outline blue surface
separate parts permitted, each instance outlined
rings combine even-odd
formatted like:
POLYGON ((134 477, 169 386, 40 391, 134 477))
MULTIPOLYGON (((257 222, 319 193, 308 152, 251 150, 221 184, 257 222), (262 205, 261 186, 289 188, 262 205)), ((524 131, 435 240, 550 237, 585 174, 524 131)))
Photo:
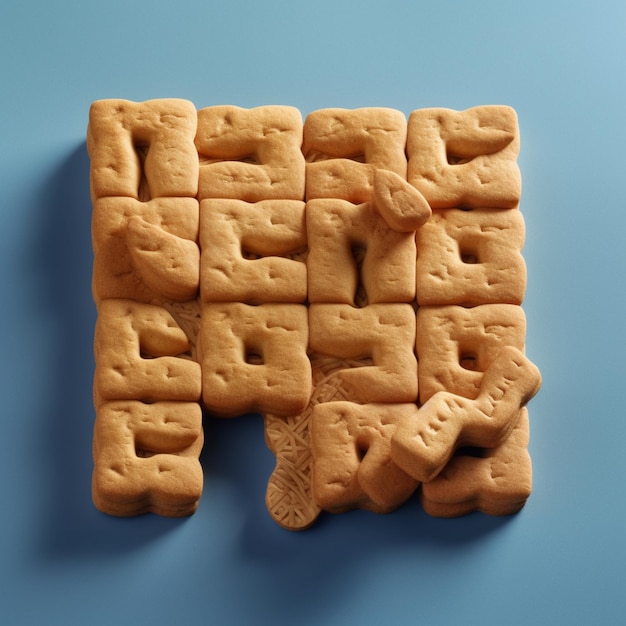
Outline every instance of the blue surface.
POLYGON ((34 0, 2 3, 0 10, 0 269, 2 273, 1 344, 0 609, 6 624, 424 624, 618 624, 626 613, 626 490, 624 385, 626 381, 626 226, 624 146, 626 142, 626 4, 618 0, 551 2, 547 0, 451 2, 317 0, 313 2, 110 0, 103 2, 34 0), (185 521, 146 517, 121 521, 96 512, 90 500, 94 307, 90 295, 91 254, 87 159, 84 140, 89 103, 108 96, 138 100, 168 96, 191 99, 197 106, 281 104, 297 106, 303 113, 326 107, 388 106, 406 112, 431 105, 460 109, 481 104, 509 104, 518 110, 522 136, 523 211, 527 222, 527 353, 543 372, 544 388, 530 404, 534 492, 522 513, 504 520, 475 515, 455 520, 429 519, 414 502, 388 517, 359 512, 325 518, 304 534, 277 528, 264 509, 264 489, 274 461, 264 445, 261 421, 253 417, 210 425, 204 459, 206 489, 197 514, 185 521))

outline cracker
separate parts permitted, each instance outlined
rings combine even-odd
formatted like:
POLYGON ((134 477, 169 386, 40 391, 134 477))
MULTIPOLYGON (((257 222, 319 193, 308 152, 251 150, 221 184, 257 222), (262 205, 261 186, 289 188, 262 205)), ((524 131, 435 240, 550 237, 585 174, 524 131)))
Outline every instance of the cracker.
POLYGON ((356 305, 358 289, 362 286, 368 303, 410 303, 415 297, 415 238, 413 233, 399 232, 391 228, 378 212, 373 203, 353 204, 343 200, 325 199, 307 201, 306 216, 309 250, 307 259, 309 303, 336 303, 356 305), (361 253, 362 265, 359 257, 361 253))
POLYGON ((297 304, 264 304, 253 306, 240 303, 213 303, 203 305, 200 338, 200 356, 202 368, 202 385, 203 403, 210 412, 220 417, 230 417, 253 412, 269 413, 286 416, 300 413, 308 404, 311 392, 311 366, 307 355, 308 323, 306 306, 297 304))
POLYGON ((213 106, 199 110, 196 143, 200 164, 198 196, 200 200, 208 198, 227 198, 255 202, 267 199, 281 199, 304 200, 305 180, 305 162, 301 151, 302 135, 302 120, 300 112, 296 108, 285 106, 264 106, 248 109, 232 106, 213 106))
POLYGON ((521 192, 521 179, 517 161, 519 150, 519 135, 516 112, 510 107, 493 105, 476 107, 461 111, 439 108, 417 110, 411 113, 408 120, 407 146, 409 183, 422 193, 432 208, 475 207, 515 208, 519 203, 521 192))
POLYGON ((369 200, 372 193, 374 172, 378 169, 390 170, 405 179, 407 164, 405 152, 406 132, 406 118, 401 112, 386 108, 362 108, 353 110, 333 108, 311 112, 305 119, 302 150, 307 161, 306 170, 306 198, 336 198, 358 204, 369 200))
POLYGON ((515 209, 504 210, 476 209, 465 211, 457 209, 435 209, 430 219, 416 232, 418 254, 416 267, 417 301, 421 306, 455 304, 466 306, 494 303, 522 304, 526 286, 526 268, 522 253, 525 235, 525 226, 521 213, 515 209))
POLYGON ((283 417, 265 413, 264 419, 266 444, 275 455, 276 463, 268 482, 266 493, 266 503, 268 511, 276 523, 289 530, 302 530, 312 526, 322 511, 313 498, 311 480, 313 460, 311 446, 311 426, 313 411, 318 404, 336 401, 347 401, 351 397, 339 374, 347 369, 369 365, 369 359, 340 359, 311 352, 310 357, 312 372, 313 389, 309 403, 305 410, 297 415, 283 417))
POLYGON ((87 138, 87 147, 91 162, 90 176, 92 200, 110 196, 124 196, 144 200, 157 197, 195 197, 198 189, 198 157, 194 143, 197 125, 196 109, 192 103, 182 99, 165 99, 151 100, 139 103, 117 99, 95 101, 90 108, 87 138))
POLYGON ((157 402, 146 404, 136 401, 115 401, 105 403, 98 408, 94 429, 92 494, 95 506, 103 512, 118 516, 131 516, 150 512, 169 517, 188 516, 195 511, 202 491, 203 475, 199 459, 203 443, 202 414, 197 402, 157 402))
POLYGON ((129 197, 103 197, 94 202, 92 220, 92 237, 94 256, 92 287, 93 296, 96 303, 108 298, 126 298, 149 303, 159 304, 170 300, 181 301, 193 299, 198 292, 200 255, 197 243, 199 214, 198 203, 194 198, 158 198, 145 202, 129 197))
POLYGON ((297 257, 297 253, 305 251, 307 242, 304 202, 292 200, 269 200, 253 203, 228 199, 209 199, 201 202, 202 300, 206 302, 241 302, 255 304, 266 302, 281 302, 304 303, 307 297, 307 272, 304 260, 297 257))

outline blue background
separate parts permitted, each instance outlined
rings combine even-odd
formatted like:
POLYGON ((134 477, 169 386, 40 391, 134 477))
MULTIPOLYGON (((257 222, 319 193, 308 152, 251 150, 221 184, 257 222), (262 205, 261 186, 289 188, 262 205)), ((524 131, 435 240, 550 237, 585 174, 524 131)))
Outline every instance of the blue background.
POLYGON ((421 2, 405 0, 149 1, 4 1, 0 10, 0 269, 2 274, 0 410, 0 609, 8 624, 458 624, 617 624, 626 616, 626 417, 624 407, 626 375, 626 166, 626 3, 615 1, 490 0, 421 2), (325 107, 389 106, 406 112, 433 105, 459 109, 481 104, 509 104, 518 110, 522 136, 523 211, 527 225, 527 353, 543 372, 544 388, 530 404, 534 492, 521 514, 500 520, 477 514, 454 520, 430 519, 415 502, 386 517, 363 512, 325 517, 306 533, 291 533, 276 526, 264 509, 264 490, 274 460, 265 447, 261 420, 253 416, 209 425, 204 455, 205 493, 195 517, 180 521, 153 517, 119 520, 97 513, 90 500, 94 307, 90 295, 91 254, 88 167, 84 138, 90 102, 110 96, 138 100, 160 97, 188 98, 197 106, 283 104, 308 112, 325 107))

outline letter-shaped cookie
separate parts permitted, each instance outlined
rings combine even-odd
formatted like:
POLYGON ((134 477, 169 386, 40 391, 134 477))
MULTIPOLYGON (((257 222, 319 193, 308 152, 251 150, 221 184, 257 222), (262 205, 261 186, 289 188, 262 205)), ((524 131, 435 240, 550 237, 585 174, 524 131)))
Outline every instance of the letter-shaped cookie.
POLYGON ((494 304, 467 308, 459 306, 429 307, 420 307, 417 314, 416 335, 416 351, 419 363, 418 376, 420 399, 422 404, 438 391, 446 391, 469 398, 477 398, 485 370, 504 347, 511 346, 523 352, 525 342, 526 320, 522 308, 514 305, 494 304))
POLYGON ((457 448, 467 446, 491 448, 500 445, 510 433, 517 422, 521 409, 538 391, 541 381, 539 371, 520 351, 512 347, 504 347, 487 369, 482 380, 479 394, 474 401, 448 392, 438 392, 422 405, 414 419, 405 420, 394 433, 391 444, 392 458, 403 470, 421 482, 428 482, 440 473, 457 448))
POLYGON ((306 198, 338 198, 354 203, 363 203, 371 197, 374 173, 378 169, 390 170, 405 179, 407 165, 405 152, 406 134, 406 118, 401 112, 385 108, 364 108, 351 110, 334 108, 315 111, 309 114, 305 120, 302 150, 307 161, 306 170, 306 198))
POLYGON ((357 507, 381 513, 391 511, 407 500, 417 487, 418 482, 403 471, 392 461, 390 449, 391 439, 397 423, 411 418, 417 410, 413 404, 370 404, 362 405, 342 401, 317 404, 313 410, 311 440, 313 457, 312 490, 315 502, 322 509, 333 512, 340 512, 357 507))
POLYGON ((92 283, 94 300, 98 303, 103 299, 126 298, 149 303, 160 303, 169 300, 183 301, 193 299, 198 292, 200 255, 197 243, 199 213, 197 200, 190 198, 156 198, 145 203, 129 197, 107 197, 95 201, 92 218, 92 238, 94 254, 93 279, 92 283))
POLYGON ((522 214, 516 209, 501 210, 487 209, 476 209, 465 211, 454 209, 435 209, 430 219, 417 231, 417 245, 418 253, 416 271, 418 305, 422 306, 456 304, 466 306, 494 303, 522 304, 526 285, 526 268, 522 253, 525 235, 525 229, 522 214))
POLYGON ((203 442, 202 419, 201 409, 197 403, 179 402, 158 402, 147 404, 136 401, 106 402, 98 408, 94 430, 93 448, 94 466, 92 485, 93 500, 98 509, 111 515, 128 516, 151 512, 159 515, 175 517, 188 515, 194 512, 202 491, 203 476, 199 458, 203 442))
POLYGON ((335 373, 351 401, 362 403, 387 402, 392 403, 416 402, 418 392, 417 363, 413 350, 415 331, 415 313, 409 304, 383 304, 357 308, 346 305, 322 304, 311 304, 309 310, 309 347, 312 352, 343 359, 371 358, 371 365, 348 368, 335 373))
POLYGON ((296 304, 266 304, 252 306, 241 303, 204 304, 202 311, 200 343, 203 401, 206 408, 217 416, 230 417, 252 412, 270 413, 283 416, 298 414, 307 406, 311 393, 311 368, 307 353, 308 326, 306 306, 296 304))
POLYGON ((160 400, 196 401, 200 399, 201 384, 200 365, 180 356, 190 348, 187 337, 167 311, 160 307, 127 300, 106 300, 100 303, 96 325, 94 344, 96 366, 94 380, 94 396, 96 408, 105 401, 116 400, 138 400, 149 402, 160 400))
POLYGON ((87 137, 87 147, 91 161, 91 186, 92 200, 109 196, 126 196, 142 200, 159 197, 195 197, 198 189, 198 157, 194 142, 197 124, 196 107, 190 102, 178 99, 160 99, 137 103, 125 100, 109 99, 94 102, 90 109, 87 137))
POLYGON ((319 199, 307 202, 306 214, 309 249, 307 260, 309 302, 314 303, 328 303, 357 304, 357 293, 362 285, 367 303, 409 303, 415 298, 415 262, 416 250, 414 233, 399 232, 391 228, 371 203, 357 205, 341 200, 319 199), (359 251, 364 251, 361 268, 359 256, 359 251))
POLYGON ((482 106, 460 111, 440 108, 415 110, 409 117, 407 143, 408 167, 408 181, 421 192, 432 208, 476 207, 516 208, 519 202, 521 191, 521 179, 516 160, 519 152, 519 135, 516 112, 511 108, 504 106, 482 106))
POLYGON ((477 455, 460 452, 452 458, 438 476, 429 482, 422 484, 420 497, 423 508, 428 514, 439 517, 451 517, 464 515, 474 511, 479 511, 491 515, 508 515, 516 512, 523 507, 531 492, 532 484, 532 469, 530 456, 527 449, 529 440, 529 424, 527 408, 521 410, 518 422, 509 436, 499 446, 489 449, 483 449, 481 454, 477 455))
POLYGON ((278 302, 305 303, 307 295, 307 275, 305 261, 294 257, 305 250, 307 244, 304 202, 292 200, 272 200, 253 203, 228 199, 208 199, 201 202, 201 227, 200 242, 202 250, 202 280, 201 295, 203 302, 242 302, 252 304, 278 302))
POLYGON ((214 198, 228 198, 254 202, 269 199, 304 200, 305 178, 305 162, 301 151, 302 137, 302 120, 300 112, 295 108, 284 106, 264 106, 248 109, 232 106, 215 106, 198 110, 198 128, 196 144, 200 158, 199 199, 214 198))

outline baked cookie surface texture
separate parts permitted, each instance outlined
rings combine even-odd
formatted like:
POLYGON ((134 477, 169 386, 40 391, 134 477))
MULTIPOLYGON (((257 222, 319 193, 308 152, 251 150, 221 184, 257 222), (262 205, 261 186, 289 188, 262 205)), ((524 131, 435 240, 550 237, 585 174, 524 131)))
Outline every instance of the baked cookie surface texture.
POLYGON ((233 419, 252 412, 264 420, 265 442, 277 459, 264 496, 270 516, 282 527, 297 531, 311 526, 322 512, 339 513, 357 508, 386 514, 416 496, 430 515, 449 517, 480 511, 493 515, 513 514, 525 504, 532 486, 527 402, 540 390, 541 374, 525 354, 526 319, 522 307, 527 277, 522 253, 526 229, 520 209, 519 132, 515 110, 506 106, 481 106, 463 111, 421 108, 407 116, 390 108, 322 109, 304 117, 290 106, 213 106, 198 110, 188 100, 162 99, 138 102, 110 99, 92 103, 86 141, 91 163, 93 271, 92 292, 96 305, 92 495, 96 508, 109 515, 130 516, 146 513, 177 517, 193 514, 202 495, 203 419, 233 419))

